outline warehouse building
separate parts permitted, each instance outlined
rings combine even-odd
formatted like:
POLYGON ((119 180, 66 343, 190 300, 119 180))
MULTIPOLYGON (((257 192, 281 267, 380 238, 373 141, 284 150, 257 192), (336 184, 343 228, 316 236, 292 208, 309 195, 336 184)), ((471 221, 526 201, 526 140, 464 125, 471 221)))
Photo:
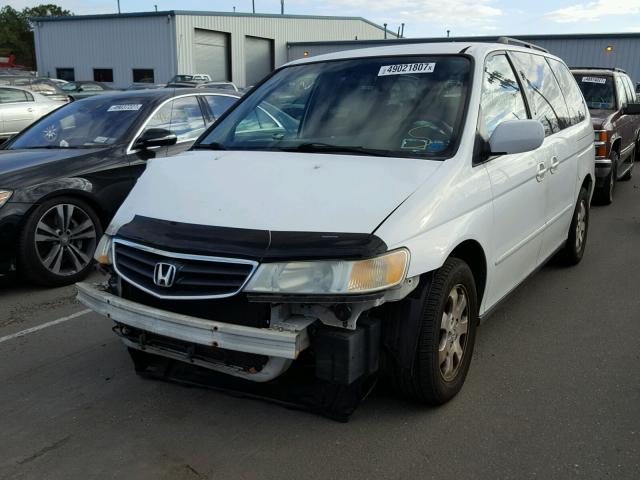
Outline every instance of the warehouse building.
POLYGON ((177 74, 204 73, 216 81, 232 81, 240 86, 252 85, 274 69, 287 61, 287 42, 363 40, 393 38, 394 34, 380 26, 359 17, 336 17, 180 11, 58 17, 33 18, 38 74, 68 80, 93 80, 107 82, 116 87, 125 87, 134 82, 164 83, 177 74))
MULTIPOLYGON (((610 34, 582 34, 510 36, 517 39, 535 44, 547 49, 553 54, 561 58, 570 66, 581 66, 616 67, 624 69, 634 81, 640 82, 640 33, 612 33, 610 34)), ((288 60, 295 60, 306 56, 310 56, 350 49, 371 47, 389 44, 389 42, 420 43, 456 41, 457 42, 479 42, 496 41, 497 36, 485 37, 427 38, 407 39, 356 41, 308 42, 289 42, 288 60)))

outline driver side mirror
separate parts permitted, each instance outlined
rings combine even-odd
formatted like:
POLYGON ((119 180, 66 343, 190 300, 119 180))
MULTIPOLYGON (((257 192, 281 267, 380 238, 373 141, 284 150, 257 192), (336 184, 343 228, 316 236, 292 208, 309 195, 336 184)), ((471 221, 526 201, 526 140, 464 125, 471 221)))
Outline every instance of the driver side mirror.
POLYGON ((512 154, 522 153, 532 151, 541 146, 545 137, 544 126, 537 120, 524 119, 522 120, 508 120, 498 125, 493 132, 489 140, 489 144, 491 155, 512 154))
POLYGON ((640 114, 640 103, 630 103, 625 106, 623 110, 623 114, 630 115, 636 115, 640 114))
POLYGON ((147 149, 153 147, 157 147, 170 146, 176 144, 177 140, 177 136, 172 132, 168 130, 159 128, 152 128, 147 130, 138 138, 134 144, 134 149, 147 149))

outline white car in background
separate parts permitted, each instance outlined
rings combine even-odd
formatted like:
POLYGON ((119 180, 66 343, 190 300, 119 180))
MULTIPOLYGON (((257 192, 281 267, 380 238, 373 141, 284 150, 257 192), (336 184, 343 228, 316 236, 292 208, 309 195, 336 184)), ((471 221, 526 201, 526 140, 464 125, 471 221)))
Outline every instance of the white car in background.
POLYGON ((18 133, 46 114, 66 104, 65 102, 50 99, 43 95, 18 87, 0 86, 0 142, 18 133))

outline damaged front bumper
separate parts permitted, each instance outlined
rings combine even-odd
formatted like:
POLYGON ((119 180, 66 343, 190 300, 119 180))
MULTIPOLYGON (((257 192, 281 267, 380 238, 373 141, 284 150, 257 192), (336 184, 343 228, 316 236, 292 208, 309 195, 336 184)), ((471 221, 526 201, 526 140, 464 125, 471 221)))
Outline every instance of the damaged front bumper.
POLYGON ((106 291, 106 287, 80 282, 77 286, 78 292, 78 300, 92 310, 113 320, 116 324, 160 336, 198 345, 247 353, 269 357, 267 364, 260 372, 248 372, 222 364, 199 362, 167 349, 151 345, 138 344, 130 339, 122 338, 127 346, 192 363, 233 375, 257 381, 268 381, 282 374, 288 367, 310 343, 307 328, 315 319, 300 316, 291 318, 268 328, 256 328, 217 321, 207 320, 150 307, 121 298, 106 291))

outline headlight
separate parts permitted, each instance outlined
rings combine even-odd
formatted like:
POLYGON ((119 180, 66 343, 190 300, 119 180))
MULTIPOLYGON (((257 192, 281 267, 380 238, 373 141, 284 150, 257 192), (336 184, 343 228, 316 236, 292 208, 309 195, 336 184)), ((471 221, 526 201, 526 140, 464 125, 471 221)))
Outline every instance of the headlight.
POLYGON ((0 207, 1 207, 9 200, 13 193, 12 191, 4 190, 0 190, 0 207))
POLYGON ((94 258, 99 264, 104 265, 110 265, 113 263, 112 250, 112 237, 106 234, 101 237, 95 252, 94 258))
POLYGON ((408 250, 400 249, 371 259, 354 261, 297 261, 281 263, 269 263, 260 265, 244 290, 248 292, 265 293, 321 294, 350 294, 371 292, 386 289, 400 284, 405 278, 408 268, 410 255, 408 250))

